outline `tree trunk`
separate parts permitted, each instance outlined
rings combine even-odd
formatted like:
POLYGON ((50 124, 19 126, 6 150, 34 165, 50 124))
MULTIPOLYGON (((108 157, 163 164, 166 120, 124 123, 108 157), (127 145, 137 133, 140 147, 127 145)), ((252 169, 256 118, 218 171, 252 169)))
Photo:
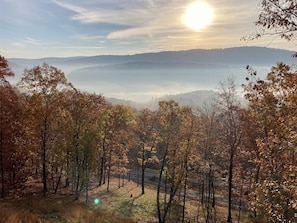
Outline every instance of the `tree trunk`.
POLYGON ((228 216, 227 221, 228 223, 232 223, 232 189, 233 173, 233 166, 234 150, 236 149, 232 148, 230 150, 229 170, 228 183, 228 216))
POLYGON ((44 197, 46 196, 47 188, 47 180, 46 165, 46 151, 45 147, 43 147, 42 156, 42 177, 43 187, 43 191, 44 197))
POLYGON ((112 150, 110 150, 110 152, 108 162, 107 178, 107 191, 109 191, 110 181, 111 168, 111 164, 112 150))
POLYGON ((183 193, 184 193, 183 196, 183 203, 182 218, 182 223, 186 222, 185 221, 185 208, 186 202, 187 186, 187 181, 188 171, 187 162, 186 165, 186 172, 184 184, 183 193))
POLYGON ((100 169, 99 182, 99 186, 102 186, 103 185, 103 181, 104 167, 104 157, 100 157, 100 169))
MULTIPOLYGON (((3 142, 2 131, 1 127, 3 126, 0 126, 0 162, 1 166, 0 164, 1 170, 1 197, 4 198, 5 194, 5 188, 4 173, 3 155, 3 142)), ((0 116, 0 120, 1 122, 1 118, 0 116)))
MULTIPOLYGON (((165 181, 165 188, 164 205, 164 209, 162 213, 161 207, 160 194, 161 189, 162 175, 166 164, 167 152, 167 148, 162 162, 161 170, 160 171, 158 184, 157 191, 157 207, 159 223, 165 223, 167 216, 171 208, 173 200, 180 185, 182 180, 182 176, 179 180, 175 185, 174 180, 171 182, 169 194, 169 199, 167 203, 166 193, 167 189, 166 190, 167 184, 167 174, 166 172, 165 181)), ((175 179, 175 175, 173 172, 172 179, 175 179)))
POLYGON ((213 178, 212 179, 212 183, 211 181, 212 189, 213 198, 212 203, 212 208, 214 209, 213 212, 214 210, 213 222, 216 222, 216 216, 215 201, 215 190, 213 178))
POLYGON ((210 222, 211 214, 211 189, 212 173, 212 169, 211 165, 209 165, 208 180, 208 190, 207 205, 207 210, 206 223, 210 222))
POLYGON ((89 168, 87 163, 86 172, 86 204, 88 204, 89 197, 89 193, 88 195, 89 191, 89 168))
POLYGON ((163 172, 165 165, 165 160, 167 156, 167 148, 163 157, 162 164, 159 175, 157 190, 157 210, 159 223, 164 223, 163 218, 162 220, 161 206, 160 195, 161 191, 162 177, 163 172))
POLYGON ((142 172, 141 180, 142 190, 142 196, 145 192, 144 188, 145 184, 145 181, 144 183, 145 177, 145 169, 144 160, 142 160, 142 164, 141 168, 142 172))
POLYGON ((239 209, 238 207, 238 223, 240 223, 241 215, 242 201, 243 186, 242 184, 244 183, 241 183, 240 192, 239 209))
POLYGON ((126 186, 125 185, 125 177, 126 176, 122 175, 122 187, 126 186))
POLYGON ((121 186, 121 174, 119 168, 119 167, 120 166, 118 162, 118 172, 119 170, 118 177, 118 188, 122 187, 121 186))
POLYGON ((59 175, 56 185, 54 192, 56 194, 60 184, 63 170, 63 165, 62 165, 59 175))
POLYGON ((44 122, 43 130, 42 135, 42 173, 43 191, 44 197, 46 196, 47 188, 47 179, 46 162, 46 155, 47 137, 47 128, 48 124, 47 120, 47 116, 46 115, 44 122))
POLYGON ((77 200, 79 199, 80 191, 79 185, 80 183, 80 173, 81 175, 80 170, 81 172, 80 168, 80 164, 78 150, 78 132, 75 137, 76 140, 75 145, 75 149, 76 165, 76 179, 75 183, 76 181, 75 190, 75 199, 77 200))
POLYGON ((69 153, 67 150, 66 165, 66 174, 65 187, 69 187, 70 186, 69 177, 69 153))
POLYGON ((75 190, 75 200, 78 200, 80 195, 80 190, 79 186, 80 182, 80 175, 81 174, 77 173, 76 185, 75 190))

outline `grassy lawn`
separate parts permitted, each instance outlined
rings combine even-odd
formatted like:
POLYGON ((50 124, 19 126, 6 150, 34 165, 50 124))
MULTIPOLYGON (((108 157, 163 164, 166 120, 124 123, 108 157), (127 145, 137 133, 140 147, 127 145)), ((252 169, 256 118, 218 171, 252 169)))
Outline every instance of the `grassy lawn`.
POLYGON ((108 192, 106 192, 106 188, 104 185, 93 192, 90 196, 90 205, 92 210, 108 211, 113 210, 114 215, 120 216, 127 217, 137 222, 151 222, 156 221, 156 193, 155 189, 146 188, 144 195, 141 195, 141 186, 136 184, 133 182, 126 182, 124 187, 118 188, 117 180, 111 181, 111 190, 108 192), (95 205, 95 199, 99 199, 99 203, 95 205))
POLYGON ((109 193, 106 190, 106 186, 97 187, 90 191, 89 200, 88 204, 85 204, 85 200, 84 193, 82 193, 81 200, 77 201, 71 195, 55 196, 49 196, 46 198, 34 198, 18 200, 0 200, 0 222, 13 223, 25 222, 26 223, 52 223, 72 223, 107 222, 115 223, 136 222, 154 222, 156 214, 155 203, 155 190, 151 189, 147 189, 145 195, 141 195, 141 187, 132 182, 126 182, 124 187, 118 188, 118 183, 117 178, 111 181, 109 193), (97 199, 97 204, 94 203, 95 199, 97 199))
MULTIPOLYGON (((95 187, 90 191, 88 204, 85 203, 85 195, 83 192, 80 200, 76 201, 73 196, 69 195, 55 196, 49 196, 46 198, 32 198, 24 200, 10 200, 0 201, 0 222, 13 223, 23 222, 28 223, 97 223, 95 222, 106 223, 148 222, 157 222, 156 197, 156 192, 155 188, 146 187, 144 195, 141 195, 141 186, 133 182, 126 181, 124 187, 118 188, 118 179, 113 179, 110 184, 110 191, 106 192, 106 185, 99 187, 95 187), (94 202, 96 199, 97 203, 94 202)), ((192 201, 188 200, 186 208, 187 216, 193 222, 203 222, 203 212, 198 201, 192 201)), ((216 207, 216 216, 217 222, 226 222, 227 211, 226 207, 216 207)), ((247 219, 248 213, 242 212, 242 219, 247 219)), ((235 209, 233 220, 237 221, 237 212, 235 209)), ((250 222, 247 220, 241 220, 240 223, 245 223, 250 222)))

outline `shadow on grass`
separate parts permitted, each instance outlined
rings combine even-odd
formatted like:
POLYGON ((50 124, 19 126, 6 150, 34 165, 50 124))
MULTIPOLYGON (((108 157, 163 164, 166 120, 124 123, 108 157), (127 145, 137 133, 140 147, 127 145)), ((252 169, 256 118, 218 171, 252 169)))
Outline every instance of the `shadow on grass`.
POLYGON ((118 188, 118 190, 125 190, 125 192, 122 192, 122 196, 126 196, 127 194, 131 194, 132 196, 132 191, 134 191, 137 187, 137 185, 133 186, 128 185, 125 187, 118 188))
POLYGON ((129 200, 123 201, 119 207, 118 206, 118 211, 124 215, 124 216, 129 217, 133 217, 133 210, 138 209, 136 208, 140 208, 143 206, 140 204, 134 203, 136 200, 142 196, 142 194, 140 194, 136 196, 133 196, 131 193, 131 196, 129 200))

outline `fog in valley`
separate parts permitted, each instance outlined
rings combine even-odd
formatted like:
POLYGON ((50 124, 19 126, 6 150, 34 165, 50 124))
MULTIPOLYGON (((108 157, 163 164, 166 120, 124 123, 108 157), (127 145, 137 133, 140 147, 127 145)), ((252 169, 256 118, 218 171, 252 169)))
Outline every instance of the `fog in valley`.
POLYGON ((108 98, 113 98, 125 100, 131 100, 140 103, 148 103, 161 97, 168 95, 173 95, 200 90, 217 90, 219 82, 231 77, 235 79, 240 94, 241 90, 241 84, 245 82, 245 78, 247 75, 246 66, 249 65, 256 70, 260 78, 264 78, 271 68, 278 62, 282 61, 289 64, 293 64, 296 59, 292 57, 293 52, 282 50, 259 47, 238 47, 234 48, 205 50, 194 50, 171 52, 150 53, 121 56, 107 56, 56 58, 26 59, 9 58, 10 65, 16 74, 15 78, 11 80, 12 83, 17 82, 22 74, 24 68, 28 68, 45 63, 55 66, 63 71, 66 75, 68 80, 77 88, 83 91, 99 93, 108 98))

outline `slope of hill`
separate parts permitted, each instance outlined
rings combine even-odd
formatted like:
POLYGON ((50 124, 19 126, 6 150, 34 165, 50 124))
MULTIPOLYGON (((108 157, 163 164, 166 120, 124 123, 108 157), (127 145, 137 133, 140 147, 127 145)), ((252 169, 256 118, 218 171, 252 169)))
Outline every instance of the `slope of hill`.
POLYGON ((163 100, 174 100, 180 104, 178 105, 185 106, 189 106, 194 107, 198 106, 200 107, 205 105, 205 103, 209 103, 213 101, 216 96, 217 93, 215 91, 211 90, 198 90, 192 92, 184 93, 173 95, 168 95, 160 98, 158 101, 163 100))
POLYGON ((206 104, 212 102, 216 95, 216 92, 212 90, 198 90, 196 91, 172 95, 166 95, 159 98, 156 98, 149 101, 145 103, 142 103, 129 100, 124 100, 113 98, 107 98, 108 101, 112 104, 116 104, 129 106, 136 109, 141 109, 148 108, 152 110, 157 110, 159 101, 163 101, 172 100, 176 101, 179 105, 183 106, 198 107, 202 107, 206 104))
POLYGON ((199 90, 214 90, 219 82, 231 76, 235 77, 239 85, 243 82, 247 73, 245 69, 247 64, 255 68, 260 76, 264 77, 269 70, 273 66, 278 62, 284 62, 290 65, 294 63, 296 59, 292 57, 294 52, 290 51, 260 47, 237 47, 233 48, 204 50, 198 49, 183 51, 174 51, 128 55, 107 55, 84 57, 54 58, 29 59, 13 58, 8 59, 13 70, 18 75, 12 82, 16 82, 20 77, 24 68, 29 68, 35 65, 40 65, 45 62, 55 66, 65 72, 69 81, 73 83, 76 87, 84 91, 100 93, 107 97, 120 99, 133 100, 139 102, 148 102, 155 98, 180 93, 184 93, 199 90))

